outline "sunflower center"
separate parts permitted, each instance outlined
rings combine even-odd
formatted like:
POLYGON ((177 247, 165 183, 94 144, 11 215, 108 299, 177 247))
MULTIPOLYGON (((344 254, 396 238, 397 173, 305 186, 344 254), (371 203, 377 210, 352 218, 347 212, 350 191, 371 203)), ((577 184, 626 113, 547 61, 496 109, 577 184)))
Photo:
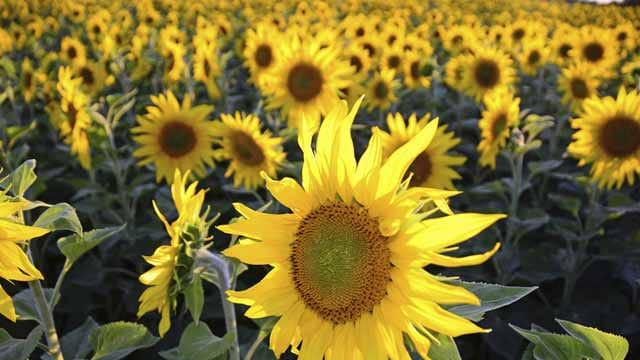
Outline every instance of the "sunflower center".
POLYGON ((67 49, 67 54, 70 59, 75 59, 77 55, 77 49, 76 51, 75 47, 72 46, 67 49))
POLYGON ((388 58, 388 65, 389 67, 394 69, 398 67, 400 63, 400 59, 397 55, 393 55, 388 58))
POLYGON ((388 45, 393 45, 397 39, 397 36, 393 34, 389 36, 387 40, 388 45))
POLYGON ((529 55, 527 60, 530 65, 534 65, 538 63, 539 62, 541 57, 539 52, 537 50, 533 50, 529 55))
POLYGON ((387 86, 383 81, 379 81, 374 88, 374 95, 375 95, 377 99, 386 99, 388 95, 389 91, 388 87, 387 86))
POLYGON ((579 99, 583 99, 589 96, 589 90, 586 83, 584 79, 578 78, 574 78, 576 79, 572 79, 570 85, 571 91, 574 97, 579 99))
POLYGON ((525 33, 524 29, 520 28, 519 28, 512 32, 512 38, 517 41, 522 39, 524 37, 525 33))
POLYGON ((482 60, 476 65, 474 73, 476 81, 481 87, 486 88, 492 88, 498 83, 500 76, 500 72, 498 66, 494 61, 488 60, 482 60))
POLYGON ((583 54, 586 59, 591 62, 596 62, 600 60, 603 56, 604 54, 604 49, 601 44, 594 42, 593 42, 585 46, 583 50, 583 54))
POLYGON ((26 88, 30 88, 32 84, 32 73, 30 72, 25 72, 24 75, 24 80, 25 86, 26 88))
POLYGON ((604 150, 609 156, 623 158, 636 152, 640 147, 640 125, 637 121, 630 117, 625 115, 618 115, 606 121, 599 133, 599 141, 604 150))
POLYGON ((413 175, 410 181, 410 186, 419 186, 425 183, 427 179, 431 176, 432 172, 432 163, 429 154, 425 152, 423 152, 416 158, 410 166, 408 172, 412 172, 413 175))
POLYGON ((457 46, 458 45, 460 45, 463 41, 463 39, 461 35, 455 35, 452 39, 452 43, 457 46))
POLYGON ((321 93, 323 83, 322 74, 316 66, 305 63, 301 63, 296 65, 290 70, 287 81, 287 86, 290 92, 295 99, 301 102, 306 102, 312 100, 321 93))
POLYGON ((363 64, 361 60, 358 56, 354 55, 353 54, 350 58, 350 65, 351 65, 356 68, 354 69, 356 70, 355 73, 359 73, 362 69, 363 68, 363 64))
POLYGON ((255 60, 259 67, 267 67, 271 64, 273 59, 271 47, 269 45, 263 44, 257 47, 255 54, 255 60))
POLYGON ((369 57, 373 57, 375 55, 376 51, 374 46, 369 43, 364 43, 362 46, 367 52, 369 56, 369 57))
POLYGON ((380 234, 378 221, 370 217, 364 208, 339 202, 318 206, 301 221, 296 234, 296 240, 292 243, 291 262, 291 272, 294 284, 305 304, 325 320, 338 324, 356 320, 363 314, 371 311, 385 297, 387 284, 390 280, 390 251, 387 244, 388 239, 380 234))
POLYGON ((357 37, 361 37, 364 36, 365 32, 364 28, 360 27, 356 30, 356 32, 355 33, 357 37))
POLYGON ((503 113, 499 113, 501 114, 497 115, 493 123, 491 130, 491 132, 494 138, 498 137, 505 129, 507 126, 507 115, 503 113))
POLYGON ((261 164, 265 161, 265 156, 261 148, 251 136, 241 131, 235 131, 230 134, 230 136, 232 151, 237 159, 244 164, 250 166, 256 166, 261 164))
POLYGON ((205 59, 203 65, 203 71, 206 78, 209 78, 209 76, 211 72, 211 66, 208 60, 209 59, 205 59))
POLYGON ((101 31, 100 27, 98 25, 94 25, 92 30, 94 30, 92 31, 96 34, 99 34, 101 31))
POLYGON ((620 32, 617 37, 617 40, 621 42, 625 41, 628 36, 626 32, 620 32))
POLYGON ((193 128, 181 121, 170 121, 164 125, 160 132, 159 141, 162 151, 171 157, 176 158, 181 157, 191 152, 195 147, 197 143, 197 136, 193 128))
POLYGON ((77 115, 78 111, 73 104, 69 104, 67 114, 68 114, 68 118, 69 124, 71 129, 74 129, 77 119, 77 115))
POLYGON ((564 44, 560 46, 559 51, 560 56, 565 59, 569 57, 569 52, 572 48, 572 46, 568 44, 564 44))
POLYGON ((410 68, 410 75, 413 79, 417 79, 421 76, 420 71, 419 61, 415 61, 411 63, 410 68))
POLYGON ((94 78, 93 72, 88 68, 87 67, 83 67, 80 71, 80 76, 81 76, 83 80, 83 84, 87 85, 89 86, 93 84, 95 79, 94 78))

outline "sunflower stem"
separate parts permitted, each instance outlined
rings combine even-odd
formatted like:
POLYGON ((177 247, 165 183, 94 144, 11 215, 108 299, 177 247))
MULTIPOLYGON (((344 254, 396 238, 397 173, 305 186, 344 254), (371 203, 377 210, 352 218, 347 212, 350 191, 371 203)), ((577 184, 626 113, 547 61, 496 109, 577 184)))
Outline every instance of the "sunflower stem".
POLYGON ((60 296, 60 292, 62 284, 67 274, 71 267, 71 263, 66 259, 62 269, 55 284, 52 296, 49 305, 49 311, 53 312, 53 310, 57 304, 59 300, 60 296))
POLYGON ((251 345, 244 358, 244 360, 252 360, 254 355, 262 341, 266 338, 268 333, 264 331, 259 331, 259 332, 254 341, 251 345))
POLYGON ((205 249, 200 249, 198 252, 198 256, 208 260, 217 272, 219 280, 218 285, 220 292, 224 315, 227 333, 232 333, 234 336, 234 343, 229 351, 229 360, 240 360, 239 344, 238 339, 237 325, 235 307, 227 298, 226 291, 232 289, 232 279, 230 267, 230 263, 224 258, 205 249))

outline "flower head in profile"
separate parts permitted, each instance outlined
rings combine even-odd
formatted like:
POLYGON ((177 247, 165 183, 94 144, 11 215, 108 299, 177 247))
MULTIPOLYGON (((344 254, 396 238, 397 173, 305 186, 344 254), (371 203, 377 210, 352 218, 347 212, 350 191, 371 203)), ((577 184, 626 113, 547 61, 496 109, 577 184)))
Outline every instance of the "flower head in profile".
POLYGON ((398 148, 384 161, 380 136, 375 132, 360 160, 356 161, 350 131, 361 100, 349 111, 345 101, 338 102, 320 125, 314 150, 312 144, 316 129, 311 122, 302 120, 298 142, 303 153, 302 184, 291 178, 275 180, 265 176, 267 188, 278 201, 290 209, 292 213, 272 214, 255 211, 241 204, 234 205, 244 219, 219 227, 223 232, 242 236, 240 242, 224 251, 226 255, 254 265, 269 265, 273 268, 258 284, 245 290, 227 292, 230 301, 250 306, 245 315, 251 318, 280 317, 271 332, 270 347, 278 357, 289 347, 302 359, 319 358, 342 359, 405 359, 409 357, 404 340, 410 339, 421 356, 427 357, 433 332, 454 336, 487 331, 468 320, 445 310, 441 305, 458 304, 479 304, 479 298, 464 288, 448 284, 423 269, 427 265, 460 266, 480 264, 492 256, 500 245, 483 254, 457 258, 444 254, 505 216, 498 214, 452 214, 445 200, 455 192, 419 187, 408 188, 404 177, 411 164, 429 145, 437 129, 437 120, 431 121, 410 140, 398 148), (426 204, 435 204, 447 214, 437 219, 419 211, 426 204))

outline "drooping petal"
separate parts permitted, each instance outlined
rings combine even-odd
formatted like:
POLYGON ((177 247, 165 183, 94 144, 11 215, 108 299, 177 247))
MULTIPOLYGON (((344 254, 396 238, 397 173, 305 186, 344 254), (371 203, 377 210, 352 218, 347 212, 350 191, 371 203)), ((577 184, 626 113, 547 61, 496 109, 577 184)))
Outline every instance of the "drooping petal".
POLYGON ((12 299, 4 290, 0 285, 0 314, 1 314, 13 322, 15 322, 17 317, 15 311, 13 304, 12 299))
POLYGON ((457 267, 477 265, 483 263, 493 256, 500 248, 500 243, 496 243, 493 249, 482 254, 478 254, 462 257, 457 258, 444 255, 437 253, 432 253, 428 255, 428 259, 425 261, 425 265, 428 263, 437 265, 441 266, 452 267, 457 267))

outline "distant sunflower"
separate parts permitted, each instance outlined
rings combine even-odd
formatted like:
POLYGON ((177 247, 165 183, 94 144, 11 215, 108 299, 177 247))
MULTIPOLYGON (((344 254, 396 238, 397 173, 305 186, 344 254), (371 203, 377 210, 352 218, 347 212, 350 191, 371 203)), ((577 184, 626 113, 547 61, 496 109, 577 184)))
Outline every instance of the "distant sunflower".
POLYGON ((571 55, 574 59, 578 59, 594 69, 602 77, 610 77, 614 75, 613 68, 615 64, 619 61, 618 47, 616 45, 616 41, 611 30, 599 28, 587 27, 582 29, 577 45, 571 51, 571 55))
POLYGON ((204 83, 208 94, 211 99, 215 99, 220 98, 221 94, 217 84, 216 79, 221 73, 221 68, 218 62, 218 55, 216 45, 215 43, 207 44, 202 43, 197 46, 193 58, 193 76, 194 80, 204 83))
POLYGON ((107 75, 105 69, 104 64, 93 62, 88 60, 85 64, 75 69, 75 73, 82 79, 82 86, 88 94, 94 96, 98 94, 105 86, 105 82, 107 75))
POLYGON ((404 52, 402 48, 398 46, 388 46, 383 49, 381 60, 381 64, 380 68, 382 71, 389 70, 393 71, 397 74, 401 74, 403 71, 403 62, 405 59, 404 52))
POLYGON ((536 74, 540 68, 544 67, 549 57, 549 51, 548 46, 545 42, 545 39, 540 38, 526 42, 523 46, 523 49, 519 57, 519 62, 522 72, 528 75, 532 76, 536 74))
POLYGON ((166 51, 164 56, 165 60, 164 79, 165 83, 171 84, 176 83, 180 81, 184 75, 186 64, 184 58, 186 51, 183 45, 175 45, 171 44, 167 46, 166 51))
POLYGON ((628 61, 622 66, 621 71, 623 76, 623 80, 625 85, 632 88, 637 86, 638 83, 640 83, 640 55, 636 55, 636 56, 632 58, 628 61))
POLYGON ((345 102, 339 102, 321 123, 314 151, 312 145, 316 125, 305 118, 301 123, 298 141, 304 157, 301 185, 290 177, 278 181, 267 178, 266 187, 277 200, 293 212, 285 214, 269 214, 256 211, 238 203, 234 206, 244 219, 219 227, 220 231, 245 237, 239 243, 225 250, 225 255, 236 258, 248 264, 273 266, 270 271, 256 286, 240 291, 227 291, 229 301, 250 306, 244 315, 250 318, 278 317, 268 342, 277 359, 289 347, 303 359, 408 359, 407 338, 420 356, 428 357, 433 332, 453 336, 487 331, 464 318, 447 311, 441 304, 479 304, 479 299, 465 288, 448 284, 423 269, 427 265, 460 266, 480 264, 492 256, 500 245, 483 254, 458 259, 443 254, 505 216, 498 214, 458 214, 425 220, 419 209, 425 204, 449 196, 449 192, 419 187, 408 189, 402 185, 405 173, 415 158, 427 148, 437 128, 437 121, 432 121, 383 162, 380 138, 374 134, 360 160, 356 162, 350 130, 358 109, 359 102, 349 111, 345 102))
POLYGON ((65 113, 60 117, 55 116, 52 118, 59 129, 65 143, 70 144, 71 152, 77 156, 82 166, 86 169, 91 169, 91 153, 88 132, 91 123, 91 119, 87 110, 89 103, 89 98, 81 89, 82 78, 74 77, 71 67, 60 67, 58 75, 57 89, 61 97, 60 109, 65 113))
POLYGON ((451 88, 458 91, 463 91, 464 85, 465 75, 469 70, 469 66, 473 57, 469 54, 459 54, 449 59, 445 66, 445 76, 444 80, 447 85, 451 88))
POLYGON ((433 69, 430 58, 422 56, 415 52, 410 52, 405 55, 406 59, 404 62, 404 72, 403 81, 405 86, 410 89, 423 88, 428 88, 431 86, 431 82, 433 69))
MULTIPOLYGON (((462 178, 452 167, 462 165, 467 159, 463 156, 455 156, 448 152, 459 143, 460 139, 455 137, 452 132, 446 132, 447 124, 438 127, 432 141, 424 151, 418 155, 409 168, 406 175, 412 174, 410 186, 417 186, 449 190, 455 189, 451 181, 462 178)), ((415 114, 411 114, 406 123, 401 113, 387 115, 388 133, 384 131, 374 128, 381 140, 383 152, 383 159, 386 159, 399 148, 408 142, 422 130, 430 120, 430 114, 426 114, 418 121, 415 114)))
POLYGON ((211 105, 199 105, 192 108, 189 96, 185 97, 181 105, 171 91, 166 92, 168 93, 150 97, 153 105, 147 108, 147 114, 137 117, 138 126, 131 129, 134 140, 141 146, 132 154, 139 159, 138 164, 142 166, 154 162, 156 169, 156 181, 160 182, 163 178, 168 182, 172 181, 174 172, 178 168, 181 172, 192 171, 199 176, 203 176, 206 170, 205 165, 214 166, 213 160, 214 152, 212 148, 214 133, 214 124, 206 119, 213 109, 211 105))
POLYGON ((515 72, 513 68, 513 62, 509 56, 500 50, 496 49, 481 47, 476 47, 473 54, 469 60, 469 69, 464 73, 463 86, 466 92, 480 102, 484 96, 502 88, 508 88, 515 82, 515 72))
POLYGON ((291 36, 289 40, 281 42, 282 53, 282 59, 272 73, 273 78, 268 80, 272 87, 272 92, 269 97, 267 108, 272 109, 280 108, 289 121, 290 126, 297 127, 303 114, 317 123, 320 121, 320 116, 327 113, 339 98, 339 90, 348 86, 352 67, 338 57, 339 53, 335 48, 320 48, 318 44, 312 41, 303 44, 299 36, 291 36))
POLYGON ((400 85, 398 81, 395 78, 395 72, 391 70, 376 72, 372 79, 369 80, 367 85, 366 108, 371 112, 376 109, 387 110, 397 99, 396 93, 400 85))
POLYGON ((36 86, 37 82, 36 75, 33 68, 32 64, 29 58, 24 58, 24 59, 21 65, 21 92, 26 103, 30 103, 35 95, 37 87, 36 86))
POLYGON ((574 30, 556 30, 553 35, 550 44, 551 51, 550 54, 551 59, 556 65, 561 66, 568 64, 572 59, 572 54, 571 50, 576 47, 576 36, 574 30))
MULTIPOLYGON (((0 253, 2 256, 0 263, 0 277, 9 281, 30 281, 42 279, 44 278, 38 269, 34 267, 21 246, 34 238, 47 234, 50 230, 33 226, 29 226, 19 223, 15 214, 20 211, 24 210, 30 203, 25 201, 11 202, 5 200, 0 203, 0 253)), ((17 318, 12 299, 4 290, 0 284, 0 314, 12 321, 15 322, 17 318)), ((0 198, 5 196, 0 193, 0 198)))
POLYGON ((591 98, 584 101, 581 116, 571 121, 571 125, 576 131, 573 135, 573 140, 567 149, 570 154, 579 159, 579 166, 591 164, 590 174, 599 187, 620 188, 625 182, 634 186, 636 174, 640 174, 640 96, 637 91, 626 92, 624 87, 620 87, 617 97, 591 98))
POLYGON ((215 122, 216 127, 214 132, 221 149, 216 150, 216 159, 231 161, 224 176, 234 176, 234 187, 243 186, 247 189, 254 190, 265 183, 261 175, 264 171, 269 177, 275 177, 278 168, 286 156, 281 147, 283 139, 278 137, 272 137, 269 131, 261 132, 259 118, 253 115, 245 115, 237 111, 234 115, 222 114, 219 121, 215 122))
POLYGON ((268 23, 260 23, 253 29, 248 29, 245 38, 245 46, 243 52, 245 66, 248 68, 251 76, 251 81, 264 92, 266 89, 268 92, 269 87, 265 82, 268 78, 265 74, 276 67, 280 59, 279 46, 281 36, 279 31, 275 26, 268 23))
POLYGON ((86 50, 84 45, 78 40, 74 38, 66 36, 68 37, 63 38, 61 44, 60 56, 61 60, 75 67, 79 67, 85 64, 86 60, 86 50))
POLYGON ((573 112, 578 112, 581 108, 583 101, 590 97, 597 96, 597 89, 600 83, 598 78, 592 68, 579 61, 562 70, 558 80, 558 88, 562 94, 562 103, 567 104, 573 112))
POLYGON ((483 166, 488 166, 494 169, 498 152, 504 147, 511 133, 511 128, 518 124, 520 108, 519 107, 520 99, 513 96, 510 92, 501 91, 493 94, 485 99, 485 104, 486 110, 482 112, 482 117, 479 122, 479 126, 481 133, 481 140, 478 146, 478 150, 480 153, 479 163, 483 166))

